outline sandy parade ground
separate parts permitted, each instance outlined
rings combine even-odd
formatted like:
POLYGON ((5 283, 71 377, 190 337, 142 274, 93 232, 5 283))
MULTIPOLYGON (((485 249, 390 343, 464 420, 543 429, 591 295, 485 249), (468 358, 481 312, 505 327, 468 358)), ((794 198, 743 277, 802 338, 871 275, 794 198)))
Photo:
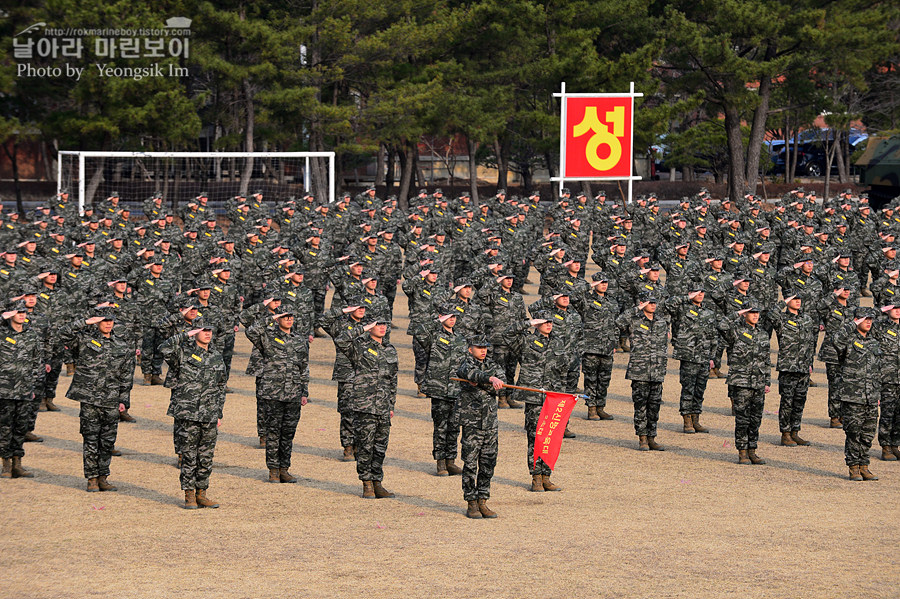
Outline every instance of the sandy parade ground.
MULTIPOLYGON (((84 489, 77 404, 63 397, 72 378, 61 378, 57 402, 62 412, 39 414, 36 431, 46 442, 27 444, 23 464, 35 472, 35 479, 0 480, 0 598, 98 597, 743 597, 900 597, 900 567, 898 563, 900 462, 880 462, 880 447, 870 451, 879 482, 849 483, 843 459, 844 432, 827 428, 825 366, 817 361, 802 430, 812 447, 781 448, 777 422, 778 397, 774 374, 761 430, 759 454, 769 461, 766 466, 738 466, 725 380, 710 380, 702 417, 711 434, 683 435, 678 410, 678 361, 669 360, 658 440, 668 451, 639 453, 631 419, 630 383, 623 378, 628 354, 617 354, 607 409, 616 419, 590 423, 580 402, 569 425, 578 438, 565 440, 553 479, 565 489, 559 493, 530 493, 522 410, 500 410, 500 452, 489 505, 501 515, 495 520, 467 520, 459 477, 438 478, 431 455, 430 401, 416 396, 405 296, 398 294, 392 339, 400 354, 399 390, 385 467, 385 486, 398 495, 393 499, 363 501, 354 463, 341 463, 335 385, 330 379, 334 350, 329 338, 317 338, 311 348, 310 404, 303 408, 291 470, 300 484, 268 485, 263 451, 256 448, 254 380, 243 374, 251 347, 241 331, 221 427, 209 492, 222 508, 185 511, 173 454, 167 388, 135 386, 131 399, 136 424, 121 423, 110 481, 119 486, 118 493, 87 494, 84 489)), ((536 300, 536 285, 528 285, 526 303, 536 300)))

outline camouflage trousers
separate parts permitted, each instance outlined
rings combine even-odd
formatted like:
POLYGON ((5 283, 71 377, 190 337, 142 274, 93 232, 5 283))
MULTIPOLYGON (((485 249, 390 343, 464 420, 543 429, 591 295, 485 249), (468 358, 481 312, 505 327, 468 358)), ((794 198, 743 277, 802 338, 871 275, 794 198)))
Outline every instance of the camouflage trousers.
POLYGON ((662 398, 663 383, 657 382, 637 381, 633 380, 631 384, 634 409, 634 427, 636 435, 653 437, 657 436, 657 425, 662 398))
POLYGON ((732 399, 735 412, 735 448, 739 450, 756 449, 758 445, 759 432, 764 408, 765 394, 764 389, 754 389, 736 386, 728 386, 729 397, 732 399))
POLYGON ((130 408, 130 394, 133 388, 133 374, 136 368, 136 357, 132 355, 132 357, 124 368, 129 372, 131 376, 128 376, 126 386, 122 390, 119 402, 123 404, 126 410, 130 408))
POLYGON ((293 441, 301 415, 301 402, 286 402, 274 400, 266 400, 266 464, 269 469, 290 468, 293 441))
POLYGON ((887 383, 882 383, 880 402, 880 417, 878 427, 878 441, 880 446, 900 446, 900 385, 887 383))
POLYGON ((582 369, 584 377, 584 392, 587 397, 585 401, 587 406, 595 406, 599 408, 605 408, 607 400, 607 394, 610 383, 614 360, 612 355, 584 354, 582 360, 582 369))
POLYGON ((207 423, 181 419, 175 421, 181 420, 180 427, 183 432, 182 461, 180 477, 180 483, 182 490, 207 489, 213 463, 213 458, 217 437, 217 422, 207 423))
POLYGON ((513 290, 518 293, 523 293, 524 286, 529 274, 531 265, 526 260, 523 264, 522 261, 518 261, 513 267, 512 273, 514 278, 513 290))
POLYGON ((388 415, 379 415, 362 412, 354 411, 352 417, 354 432, 358 476, 360 481, 383 481, 383 466, 389 439, 391 423, 388 415))
POLYGON ((841 380, 839 364, 826 363, 826 373, 828 384, 828 398, 827 402, 829 418, 841 418, 841 399, 840 392, 841 380))
POLYGON ((51 368, 50 372, 46 373, 35 392, 35 398, 39 400, 46 398, 55 398, 62 367, 63 363, 62 356, 63 352, 61 346, 59 349, 55 349, 49 360, 51 368))
POLYGON ((160 330, 152 326, 146 326, 143 331, 141 358, 141 370, 143 375, 160 375, 162 371, 163 357, 159 350, 160 344, 165 341, 165 336, 160 330))
POLYGON ((24 457, 24 437, 29 430, 30 416, 33 404, 33 400, 0 399, 0 458, 24 457))
POLYGON ((481 499, 488 499, 490 495, 490 486, 497 460, 498 452, 498 427, 487 429, 463 425, 462 430, 462 438, 461 451, 463 463, 462 482, 463 494, 466 501, 481 499))
POLYGON ((318 317, 322 315, 324 311, 325 303, 327 294, 327 290, 324 288, 316 288, 312 290, 314 311, 316 316, 318 317))
POLYGON ((257 436, 262 437, 266 437, 266 425, 267 419, 266 415, 267 403, 265 400, 260 398, 260 393, 259 393, 262 377, 258 376, 256 378, 256 408, 257 436))
POLYGON ((430 348, 420 340, 417 336, 413 336, 412 341, 412 348, 415 360, 414 375, 414 381, 417 385, 422 383, 428 362, 430 348))
POLYGON ((457 445, 460 432, 460 425, 456 399, 431 398, 431 414, 433 421, 433 456, 434 460, 453 459, 457 458, 457 445))
POLYGON ((28 430, 30 432, 34 431, 36 426, 36 421, 40 406, 42 402, 40 399, 36 399, 30 402, 31 406, 31 410, 29 415, 28 430))
POLYGON ((581 372, 582 366, 581 356, 579 354, 569 365, 568 369, 564 376, 565 388, 565 392, 570 393, 576 393, 581 372))
POLYGON ((859 465, 868 465, 870 460, 868 454, 876 432, 877 426, 878 406, 846 402, 841 403, 841 416, 845 438, 845 462, 848 466, 859 465))
POLYGON ((338 382, 337 399, 337 408, 340 414, 339 434, 340 442, 342 447, 355 446, 354 440, 353 413, 347 406, 347 397, 350 384, 345 382, 338 382))
MULTIPOLYGON (((516 356, 511 347, 507 345, 493 345, 489 351, 492 359, 503 371, 505 376, 503 380, 508 381, 514 381, 516 372, 517 362, 516 356)), ((498 397, 505 397, 511 394, 508 391, 498 392, 498 397)))
MULTIPOLYGON (((397 290, 397 284, 395 279, 389 283, 386 284, 383 292, 388 304, 389 309, 392 316, 393 314, 393 308, 395 301, 397 290)), ((323 304, 324 306, 324 299, 323 304)))
POLYGON ((185 442, 185 431, 183 427, 184 421, 176 418, 173 425, 173 444, 176 455, 182 455, 185 442))
POLYGON ((83 465, 84 475, 87 479, 102 476, 108 476, 110 472, 111 453, 115 446, 119 416, 117 407, 103 407, 82 403, 80 411, 80 433, 83 438, 83 465))
POLYGON ((527 464, 529 471, 532 475, 545 475, 549 476, 552 472, 550 468, 542 459, 538 458, 535 463, 535 457, 534 450, 538 420, 542 409, 542 404, 525 403, 525 422, 524 426, 527 437, 526 458, 527 464))
POLYGON ((226 380, 230 373, 234 353, 235 339, 235 332, 232 330, 224 335, 224 347, 222 351, 223 359, 226 369, 226 380))
POLYGON ((779 372, 779 393, 781 397, 779 411, 779 426, 780 432, 785 433, 795 432, 801 430, 801 422, 807 398, 810 377, 809 373, 793 372, 779 372))
POLYGON ((708 361, 701 363, 681 360, 679 372, 681 390, 679 410, 681 415, 698 414, 702 413, 702 406, 708 381, 709 372, 708 361))

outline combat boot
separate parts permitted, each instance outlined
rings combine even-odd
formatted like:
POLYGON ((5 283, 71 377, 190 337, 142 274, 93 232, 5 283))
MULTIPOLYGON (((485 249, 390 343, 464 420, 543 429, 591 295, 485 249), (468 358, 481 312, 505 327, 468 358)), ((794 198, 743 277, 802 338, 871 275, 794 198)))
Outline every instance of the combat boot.
POLYGON ((653 451, 665 451, 665 448, 656 442, 654 436, 648 436, 647 441, 649 449, 653 451))
POLYGON ((876 481, 880 479, 875 475, 869 470, 868 465, 859 465, 859 472, 863 480, 868 481, 876 481))
POLYGON ((868 289, 866 289, 864 288, 861 292, 861 296, 864 297, 871 297, 873 296, 872 292, 868 289))
POLYGON ((752 464, 757 465, 762 465, 766 464, 766 461, 757 455, 755 449, 749 449, 747 453, 749 459, 752 464))
POLYGON ((471 500, 467 502, 467 506, 466 517, 473 519, 482 519, 482 514, 479 509, 478 504, 476 500, 471 500))
POLYGON ((266 447, 266 437, 264 436, 260 436, 259 438, 259 442, 257 448, 260 448, 265 449, 266 447))
POLYGON ((510 408, 510 406, 508 402, 507 396, 498 396, 498 408, 501 409, 505 409, 510 408))
POLYGON ((895 446, 891 446, 891 450, 895 456, 899 459, 900 459, 900 447, 893 445, 895 446))
POLYGON ((477 500, 477 505, 480 512, 483 518, 497 518, 497 513, 490 509, 486 504, 486 498, 481 498, 477 500))
POLYGON ((113 448, 110 452, 111 457, 112 456, 116 456, 117 457, 122 455, 122 452, 114 447, 113 448))
POLYGON ((87 492, 100 492, 98 481, 98 477, 93 477, 88 479, 86 489, 87 492))
POLYGON ((48 397, 44 399, 43 404, 47 411, 54 412, 59 412, 60 408, 55 405, 53 401, 54 397, 48 397))
POLYGON ((597 410, 597 414, 601 420, 612 420, 613 416, 605 411, 604 408, 598 407, 597 410))
POLYGON ((687 434, 693 434, 696 432, 693 424, 693 420, 692 415, 688 414, 683 414, 683 432, 687 434))
POLYGON ((568 426, 566 426, 563 434, 564 438, 576 438, 576 434, 572 432, 568 429, 568 426))
POLYGON ((73 376, 75 371, 75 367, 74 363, 69 363, 65 364, 66 369, 65 376, 73 376))
POLYGON ((343 455, 341 460, 345 462, 349 462, 354 461, 355 457, 354 456, 354 449, 352 445, 350 445, 343 448, 343 455))
POLYGON ((458 467, 455 463, 455 459, 446 459, 445 462, 446 469, 450 476, 462 475, 462 469, 458 467))
POLYGON ((280 483, 296 483, 297 481, 296 477, 292 476, 289 472, 289 468, 280 468, 280 483))
POLYGON ((829 427, 835 429, 839 429, 843 428, 842 423, 840 418, 833 417, 831 418, 830 419, 830 423, 829 427))
POLYGON ((798 445, 793 439, 791 433, 787 432, 782 432, 781 437, 781 445, 787 447, 795 447, 798 445))
POLYGON ((639 435, 639 451, 649 451, 650 449, 648 443, 648 437, 645 435, 639 435))
POLYGON ((376 498, 391 498, 396 495, 383 487, 380 481, 372 481, 373 488, 376 498))
MULTIPOLYGON (((142 385, 145 386, 151 386, 152 382, 151 383, 152 375, 146 374, 145 374, 143 378, 143 382, 142 385)), ((187 508, 190 509, 197 509, 195 508, 187 508)))
POLYGON ((375 499, 376 497, 374 492, 373 483, 372 481, 363 481, 363 493, 362 497, 366 499, 375 499))
POLYGON ((118 490, 115 486, 109 483, 106 476, 100 476, 97 480, 98 487, 101 492, 114 492, 118 490))
POLYGON ((218 508, 219 504, 210 499, 206 495, 206 489, 197 489, 195 494, 197 505, 202 508, 218 508))
POLYGON ((560 491, 563 489, 551 482, 549 475, 542 475, 542 486, 545 491, 560 491))
POLYGON ((438 459, 436 465, 436 475, 441 477, 450 476, 446 466, 446 460, 442 459, 438 459))
POLYGON ((882 446, 882 454, 881 459, 884 461, 897 461, 897 456, 893 452, 891 446, 882 446))
POLYGON ((30 431, 25 434, 24 438, 24 442, 34 442, 41 443, 44 441, 43 438, 36 435, 30 431))
POLYGON ((127 408, 119 413, 119 420, 123 422, 133 423, 137 420, 129 414, 127 408))
POLYGON ((715 374, 716 378, 726 378, 726 376, 722 374, 719 368, 714 366, 713 371, 715 374))
POLYGON ((524 407, 523 403, 518 402, 511 397, 513 396, 507 396, 507 403, 509 408, 514 409, 520 409, 524 407))
POLYGON ((280 483, 280 472, 278 468, 269 468, 269 477, 267 481, 269 483, 280 483))
POLYGON ((850 465, 849 468, 849 480, 854 481, 863 481, 863 477, 861 476, 860 469, 860 465, 850 465))
POLYGON ((26 477, 30 478, 34 476, 33 472, 27 470, 23 467, 21 462, 22 458, 20 457, 13 457, 12 460, 11 469, 12 477, 15 478, 26 477))
POLYGON ((701 425, 699 421, 700 414, 692 414, 692 421, 694 429, 697 433, 709 433, 709 428, 701 425))
POLYGON ((531 492, 542 492, 544 491, 542 479, 542 475, 536 474, 532 476, 532 481, 531 492))
POLYGON ((741 465, 747 465, 751 464, 751 460, 749 458, 748 454, 748 450, 741 449, 737 452, 739 453, 739 458, 737 463, 741 465))
POLYGON ((193 510, 199 507, 197 503, 195 490, 185 490, 185 503, 184 508, 193 510))
POLYGON ((711 368, 710 367, 708 374, 708 379, 711 379, 718 378, 716 374, 716 373, 715 369, 711 368))
POLYGON ((601 420, 597 412, 597 406, 588 406, 587 420, 601 420))
POLYGON ((151 377, 151 385, 155 386, 159 386, 164 384, 163 380, 159 374, 153 374, 151 377))
POLYGON ((792 440, 799 446, 809 446, 810 443, 799 436, 799 431, 792 431, 791 436, 792 440))
POLYGON ((2 458, 2 472, 0 472, 0 478, 12 478, 11 467, 11 458, 2 458))

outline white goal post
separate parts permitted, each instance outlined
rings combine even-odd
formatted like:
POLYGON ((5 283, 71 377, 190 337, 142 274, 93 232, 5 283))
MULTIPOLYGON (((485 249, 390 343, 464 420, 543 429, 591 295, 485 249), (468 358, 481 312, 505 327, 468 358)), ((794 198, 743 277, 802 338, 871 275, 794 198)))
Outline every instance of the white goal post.
POLYGON ((86 204, 104 200, 110 191, 123 189, 122 200, 130 204, 140 203, 156 192, 163 193, 165 201, 177 204, 192 199, 203 190, 212 202, 224 201, 238 194, 245 195, 258 189, 263 190, 265 199, 282 200, 289 196, 311 191, 319 198, 327 195, 327 202, 335 202, 335 152, 144 152, 78 151, 60 150, 58 162, 57 194, 65 188, 76 198, 81 214, 86 204), (322 160, 327 160, 327 168, 323 168, 322 160))

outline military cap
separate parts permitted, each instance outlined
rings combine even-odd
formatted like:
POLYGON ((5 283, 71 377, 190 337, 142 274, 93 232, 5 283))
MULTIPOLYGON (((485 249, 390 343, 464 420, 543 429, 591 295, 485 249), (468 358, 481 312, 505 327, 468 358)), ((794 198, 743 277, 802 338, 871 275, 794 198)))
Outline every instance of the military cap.
POLYGON ((476 335, 469 339, 468 343, 470 347, 479 347, 490 348, 491 344, 487 336, 483 335, 476 335))

